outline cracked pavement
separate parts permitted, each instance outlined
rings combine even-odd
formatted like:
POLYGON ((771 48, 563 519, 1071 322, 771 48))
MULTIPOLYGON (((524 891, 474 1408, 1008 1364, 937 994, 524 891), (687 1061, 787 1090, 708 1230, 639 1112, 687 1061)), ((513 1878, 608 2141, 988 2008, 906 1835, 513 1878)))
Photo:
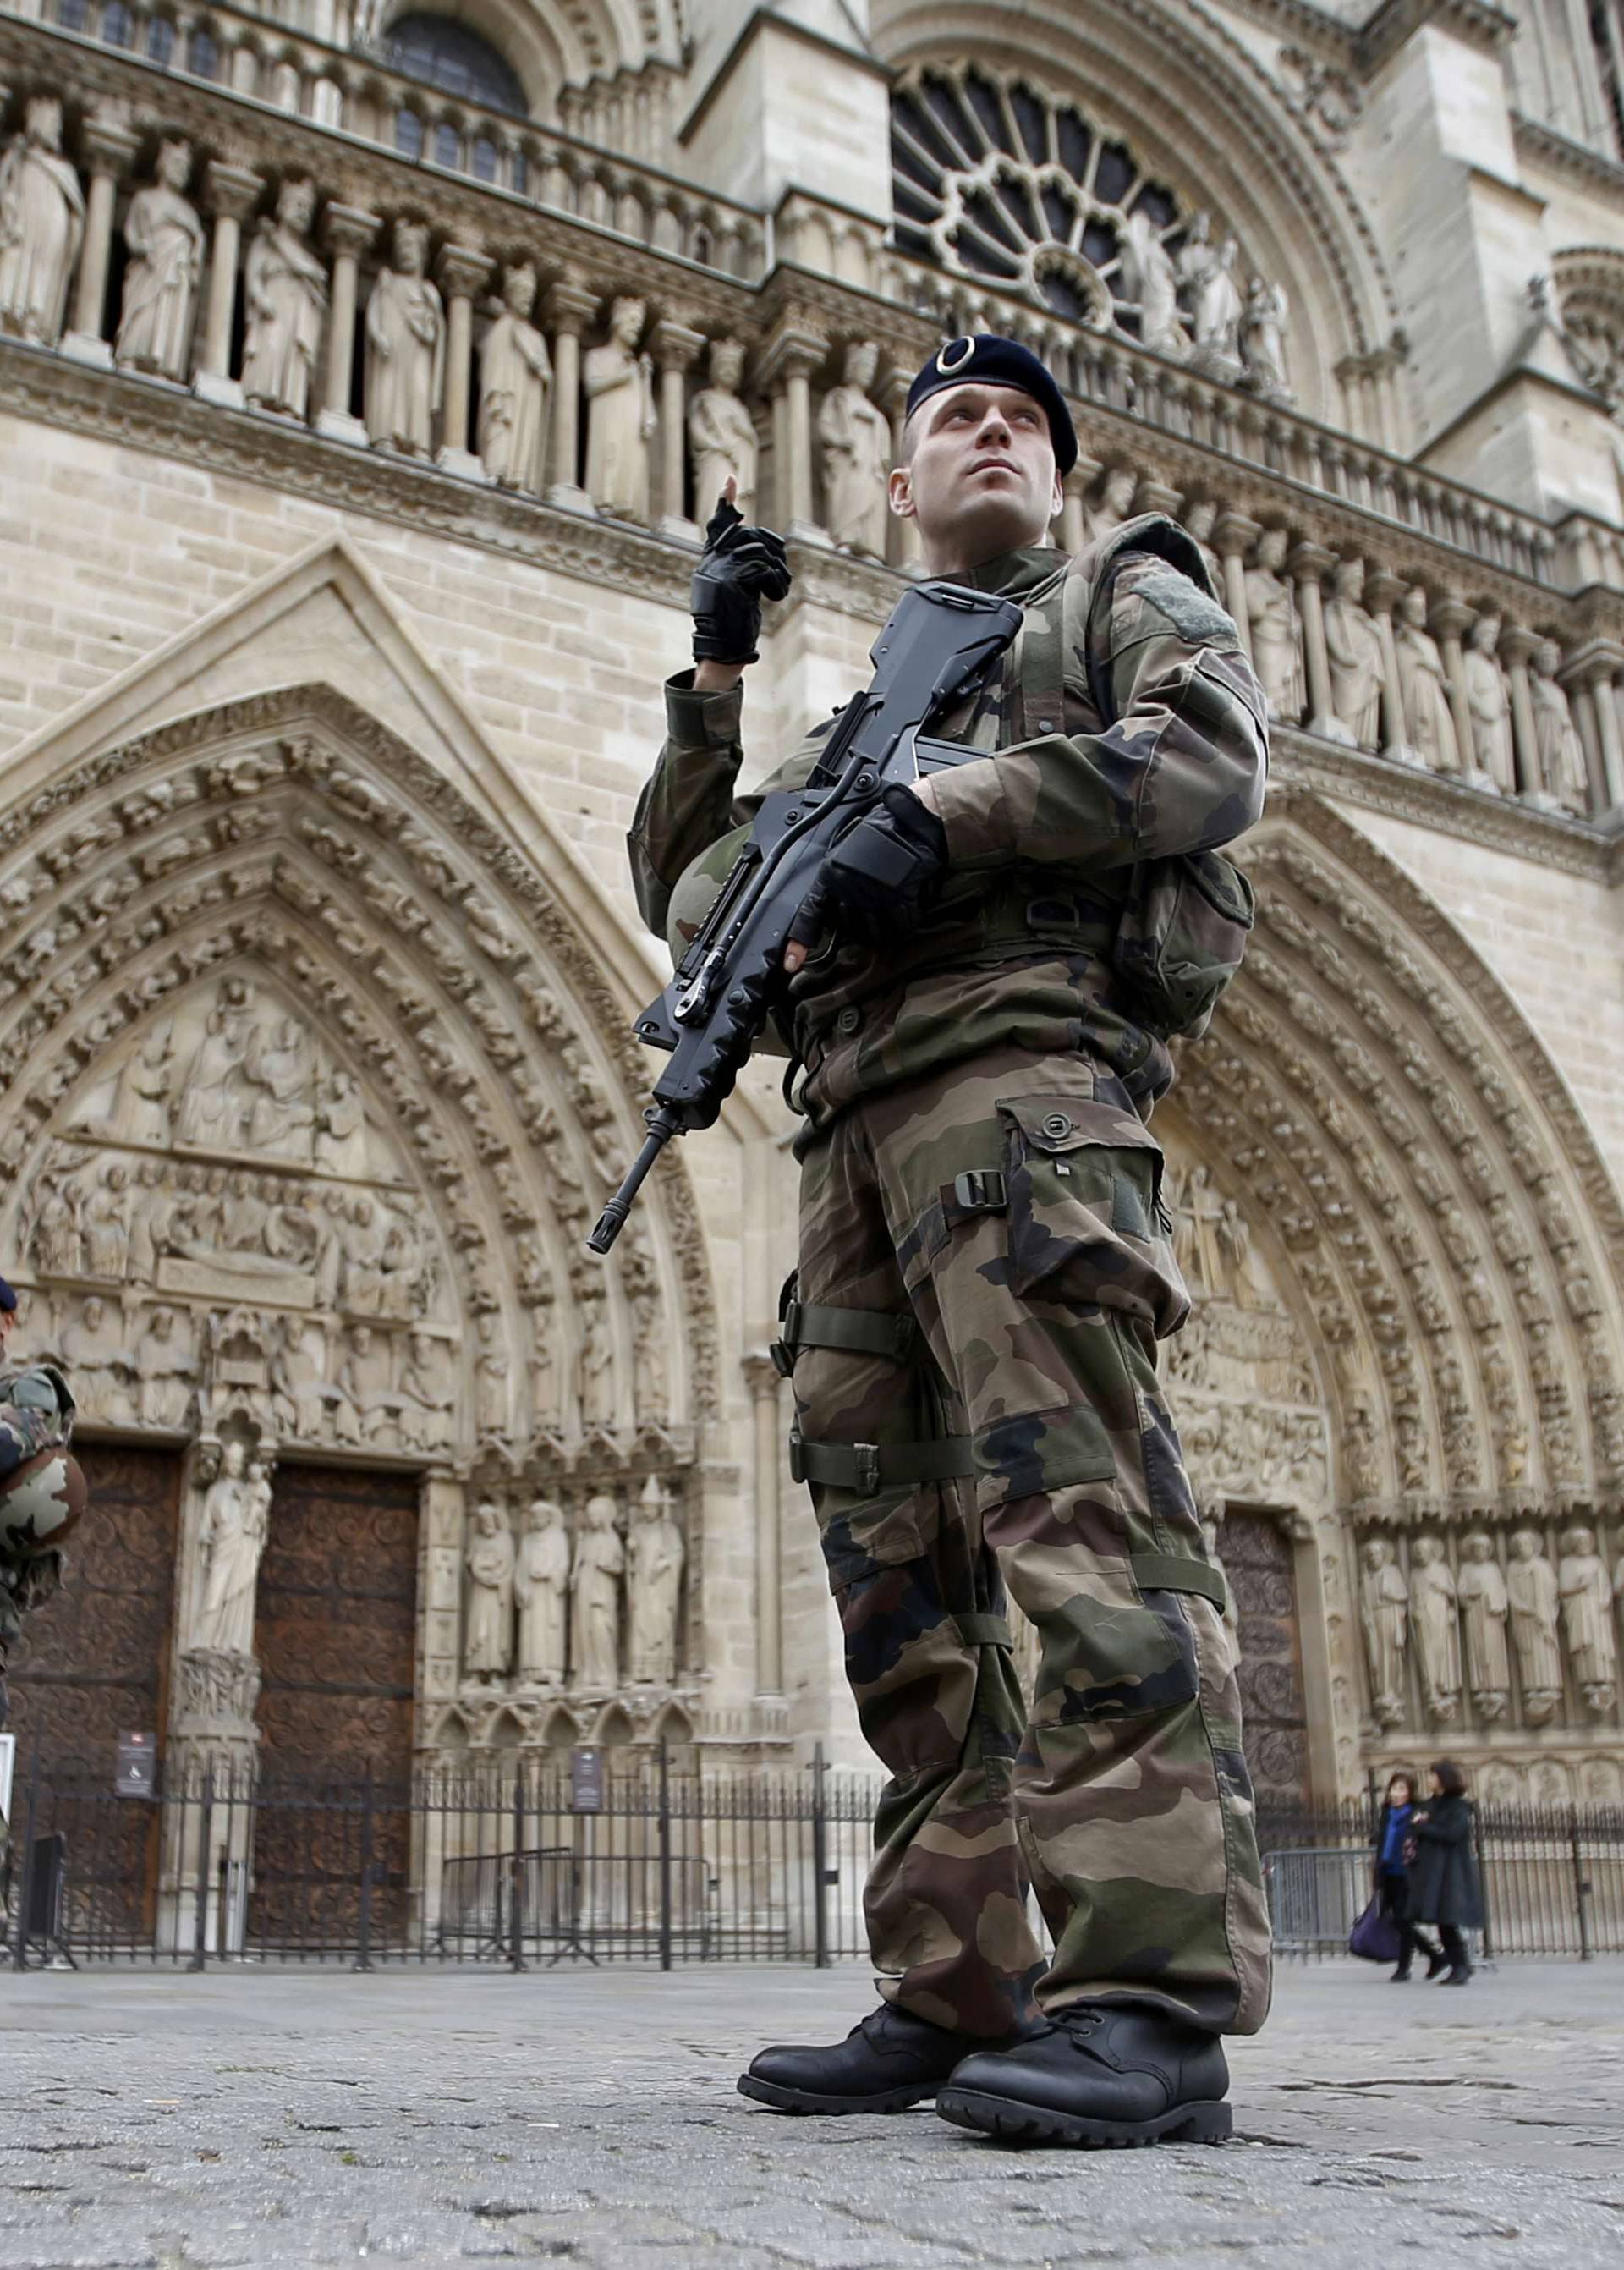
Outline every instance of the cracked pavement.
POLYGON ((883 2119, 797 2120, 747 2104, 733 2089, 740 2066, 768 2038, 834 2039, 871 2005, 866 1972, 775 1967, 461 1971, 218 1970, 200 1977, 109 1970, 0 1977, 0 2026, 11 2115, 0 2151, 0 2270, 235 2270, 235 2266, 557 2261, 584 2270, 976 2270, 976 2266, 1219 2265, 1249 2254, 1280 2269, 1350 2270, 1418 2249, 1432 2265, 1616 2266, 1624 2257, 1624 1963, 1507 1965, 1462 1992, 1387 1986, 1384 1971, 1347 1964, 1283 1970, 1270 2027, 1233 2049, 1235 2143, 1111 2153, 1009 2152, 945 2126, 927 2108, 883 2119))

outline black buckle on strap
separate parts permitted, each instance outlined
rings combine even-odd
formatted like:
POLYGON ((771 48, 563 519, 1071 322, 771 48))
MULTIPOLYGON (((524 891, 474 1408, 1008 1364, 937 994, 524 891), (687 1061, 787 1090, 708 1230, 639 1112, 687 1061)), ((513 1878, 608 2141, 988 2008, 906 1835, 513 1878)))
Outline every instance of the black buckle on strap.
POLYGON ((768 1352, 772 1363, 781 1377, 787 1380, 792 1376, 798 1341, 798 1329, 801 1304, 797 1297, 788 1294, 786 1290, 786 1296, 780 1302, 780 1337, 769 1345, 768 1352))
POLYGON ((1005 1176, 999 1169, 970 1169, 960 1174, 952 1185, 953 1198, 957 1209, 965 1213, 1003 1212, 1007 1204, 1005 1176))

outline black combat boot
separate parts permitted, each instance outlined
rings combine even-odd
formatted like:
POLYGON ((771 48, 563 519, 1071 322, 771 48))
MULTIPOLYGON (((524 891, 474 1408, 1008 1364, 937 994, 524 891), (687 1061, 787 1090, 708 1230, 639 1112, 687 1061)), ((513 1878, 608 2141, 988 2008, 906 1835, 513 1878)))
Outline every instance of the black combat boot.
POLYGON ((1061 2011, 1043 2030, 1005 2051, 970 2055, 936 2096, 940 2117, 1010 2143, 1088 2147, 1151 2144, 1162 2140, 1222 2143, 1232 2133, 1227 2066, 1217 2038, 1144 2007, 1080 2005, 1061 2011))
POLYGON ((883 2005, 863 2020, 840 2044, 825 2047, 778 2045, 760 2051, 737 2085, 741 2095, 782 2111, 811 2113, 879 2113, 902 2111, 936 2095, 938 2087, 976 2044, 970 2037, 941 2028, 889 2005, 883 2005))

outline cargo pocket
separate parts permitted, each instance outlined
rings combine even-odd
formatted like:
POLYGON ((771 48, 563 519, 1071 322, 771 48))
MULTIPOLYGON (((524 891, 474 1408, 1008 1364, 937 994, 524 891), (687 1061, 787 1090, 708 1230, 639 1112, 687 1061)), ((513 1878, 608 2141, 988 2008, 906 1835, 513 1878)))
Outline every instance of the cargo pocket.
POLYGON ((1179 1327, 1189 1312, 1189 1297, 1172 1253, 1169 1220, 1161 1203, 1161 1149, 1131 1109, 1088 1096, 1044 1094, 997 1100, 1003 1130, 1011 1288, 1020 1296, 1120 1311, 1164 1338, 1179 1327))
POLYGON ((833 1517, 821 1528, 824 1554, 842 1629, 845 1668, 864 1737, 892 1775, 905 1778, 957 1760, 967 1735, 975 1696, 977 1666, 944 1601, 937 1550, 941 1501, 932 1489, 907 1500, 871 1504, 833 1517))

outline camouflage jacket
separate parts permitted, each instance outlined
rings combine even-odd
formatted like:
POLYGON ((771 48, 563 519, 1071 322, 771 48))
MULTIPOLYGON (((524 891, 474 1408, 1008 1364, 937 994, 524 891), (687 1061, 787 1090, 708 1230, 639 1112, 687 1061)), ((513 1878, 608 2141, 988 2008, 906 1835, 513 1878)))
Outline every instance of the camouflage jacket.
MULTIPOLYGON (((1173 1066, 1164 1041, 1138 1023, 1108 960, 1138 861, 1229 844, 1259 818, 1266 774, 1265 699, 1191 541, 1170 520, 1147 515, 1070 559, 1049 547, 1029 547, 988 561, 964 580, 1023 602, 1025 619, 995 681, 931 729, 986 753, 920 784, 945 829, 950 866, 929 920, 911 938, 878 952, 825 940, 792 984, 795 1050, 806 1070, 797 1101, 818 1126, 853 1098, 1012 1042, 1043 1055, 1085 1050, 1117 1072, 1143 1111, 1170 1085, 1173 1066)), ((833 721, 822 721, 758 792, 736 796, 742 689, 698 694, 685 672, 667 684, 668 737, 637 809, 627 843, 642 918, 678 954, 698 926, 744 840, 763 794, 805 781, 833 721)))

